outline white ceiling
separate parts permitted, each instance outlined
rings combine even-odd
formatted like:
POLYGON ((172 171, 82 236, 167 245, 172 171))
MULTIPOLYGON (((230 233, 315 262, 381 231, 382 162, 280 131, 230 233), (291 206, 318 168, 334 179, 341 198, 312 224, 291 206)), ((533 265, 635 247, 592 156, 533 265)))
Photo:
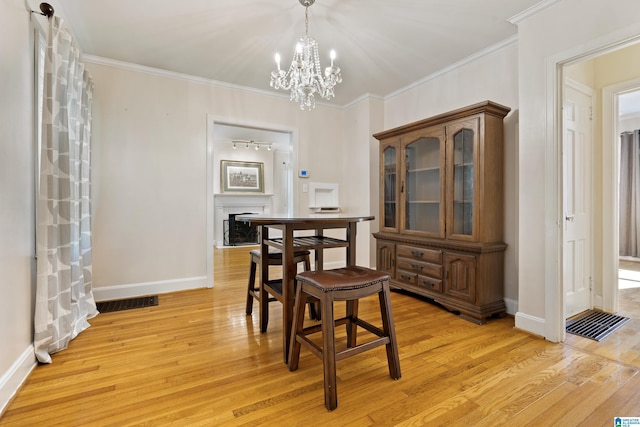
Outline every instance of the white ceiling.
MULTIPOLYGON (((279 51, 287 68, 296 39, 304 33, 304 7, 295 0, 50 0, 56 11, 71 27, 84 53, 88 55, 152 67, 265 91, 275 91, 269 86, 270 72, 275 68, 274 53, 279 51)), ((321 67, 327 66, 329 49, 334 48, 337 53, 336 65, 342 68, 343 82, 337 86, 333 104, 345 105, 367 94, 384 97, 517 34, 517 27, 506 20, 539 2, 539 0, 317 0, 309 9, 309 34, 319 42, 321 67)), ((39 1, 27 0, 33 10, 38 9, 39 1)))

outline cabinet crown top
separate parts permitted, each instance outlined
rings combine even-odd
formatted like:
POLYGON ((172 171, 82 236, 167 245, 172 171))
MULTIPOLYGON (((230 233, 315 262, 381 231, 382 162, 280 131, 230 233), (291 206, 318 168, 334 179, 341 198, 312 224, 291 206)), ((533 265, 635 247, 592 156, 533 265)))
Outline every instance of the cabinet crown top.
POLYGON ((433 125, 460 118, 482 113, 498 117, 502 119, 510 112, 510 108, 494 102, 487 100, 482 102, 458 109, 407 124, 373 134, 374 137, 379 140, 398 135, 415 129, 419 129, 428 126, 433 125))

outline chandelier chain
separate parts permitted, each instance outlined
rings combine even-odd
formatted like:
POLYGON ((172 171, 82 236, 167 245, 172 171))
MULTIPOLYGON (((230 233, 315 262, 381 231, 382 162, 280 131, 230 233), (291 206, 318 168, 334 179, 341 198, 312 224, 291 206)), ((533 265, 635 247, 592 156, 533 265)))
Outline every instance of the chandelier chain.
POLYGON ((308 12, 309 6, 306 6, 305 9, 305 35, 309 36, 308 35, 308 26, 309 28, 308 12))

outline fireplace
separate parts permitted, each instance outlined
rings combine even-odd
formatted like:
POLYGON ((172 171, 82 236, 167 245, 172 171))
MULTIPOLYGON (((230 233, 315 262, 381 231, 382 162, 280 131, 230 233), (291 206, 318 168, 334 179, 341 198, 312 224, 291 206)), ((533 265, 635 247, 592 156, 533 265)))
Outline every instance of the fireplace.
POLYGON ((254 245, 259 243, 258 232, 257 228, 246 223, 235 219, 237 215, 251 214, 251 211, 239 214, 229 214, 229 219, 224 221, 224 246, 254 245))
POLYGON ((225 194, 214 194, 214 238, 216 247, 221 248, 227 246, 233 246, 253 244, 258 244, 258 236, 241 230, 235 231, 236 226, 245 227, 243 223, 235 220, 235 216, 248 213, 255 214, 269 214, 271 211, 271 202, 272 194, 242 194, 227 193, 225 194), (253 242, 249 243, 241 242, 246 238, 242 238, 244 234, 248 235, 253 242))

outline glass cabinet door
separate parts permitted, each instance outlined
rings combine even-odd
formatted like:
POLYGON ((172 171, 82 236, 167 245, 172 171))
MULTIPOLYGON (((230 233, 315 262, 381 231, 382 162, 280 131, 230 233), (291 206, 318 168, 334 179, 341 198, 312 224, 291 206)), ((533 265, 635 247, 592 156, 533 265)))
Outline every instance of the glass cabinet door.
POLYGON ((444 237, 443 214, 444 210, 442 185, 444 176, 443 164, 443 138, 437 134, 425 134, 404 145, 404 186, 404 198, 405 202, 404 223, 404 230, 418 232, 439 237, 444 237))
POLYGON ((449 140, 448 159, 450 170, 449 178, 451 183, 450 197, 448 218, 449 226, 447 233, 450 237, 455 237, 466 240, 471 240, 475 234, 474 226, 475 222, 474 213, 474 205, 476 197, 475 178, 476 173, 475 166, 477 127, 476 121, 471 121, 452 128, 448 136, 449 140))
POLYGON ((398 216, 397 172, 399 168, 398 163, 398 149, 395 145, 382 146, 382 154, 381 158, 382 162, 382 193, 383 197, 382 204, 382 227, 397 230, 398 226, 398 216))

